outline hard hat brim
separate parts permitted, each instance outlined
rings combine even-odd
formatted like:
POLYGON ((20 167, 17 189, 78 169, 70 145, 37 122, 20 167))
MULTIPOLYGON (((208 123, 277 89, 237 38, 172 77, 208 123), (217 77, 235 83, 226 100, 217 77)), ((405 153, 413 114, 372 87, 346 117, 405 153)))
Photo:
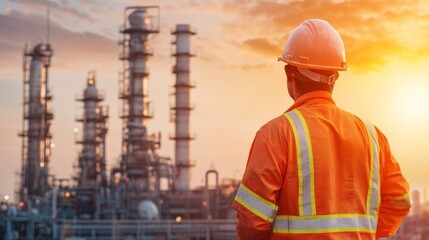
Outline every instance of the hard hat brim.
POLYGON ((278 61, 281 61, 294 66, 303 68, 319 70, 325 70, 344 71, 348 71, 349 69, 349 67, 347 65, 343 67, 325 66, 318 65, 305 63, 301 63, 294 61, 289 60, 282 57, 278 57, 278 61))

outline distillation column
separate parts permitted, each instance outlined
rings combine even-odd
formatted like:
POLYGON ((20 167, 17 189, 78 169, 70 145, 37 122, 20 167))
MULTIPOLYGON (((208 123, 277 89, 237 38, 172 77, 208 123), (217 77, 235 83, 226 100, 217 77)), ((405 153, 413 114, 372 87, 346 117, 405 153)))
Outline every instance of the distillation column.
POLYGON ((104 96, 100 93, 96 87, 96 80, 94 72, 90 72, 86 81, 87 85, 83 93, 83 97, 76 100, 83 102, 84 108, 83 117, 75 120, 83 123, 83 136, 77 143, 82 144, 82 149, 79 158, 78 166, 79 170, 77 178, 77 217, 83 219, 98 219, 100 215, 100 207, 102 203, 106 201, 106 194, 107 186, 105 144, 107 129, 106 123, 108 118, 108 110, 107 106, 100 106, 100 102, 104 100, 104 96))
POLYGON ((124 62, 122 77, 122 81, 120 78, 120 96, 124 101, 122 116, 124 120, 121 167, 123 176, 124 185, 121 196, 127 210, 126 217, 137 218, 138 212, 138 205, 143 199, 152 198, 159 194, 161 173, 160 171, 163 160, 156 154, 156 150, 160 148, 160 135, 148 135, 147 130, 147 120, 153 117, 150 111, 148 97, 148 78, 149 74, 148 65, 149 58, 153 55, 149 45, 149 35, 159 33, 159 7, 155 6, 148 7, 129 7, 125 9, 124 20, 124 25, 120 32, 123 33, 123 51, 120 58, 124 62), (157 11, 158 15, 154 15, 152 10, 157 11))
POLYGON ((138 192, 149 191, 149 164, 150 160, 149 151, 149 145, 152 143, 148 140, 146 124, 148 119, 152 117, 149 113, 148 90, 148 75, 149 77, 148 62, 149 58, 152 54, 149 47, 149 40, 148 38, 150 34, 158 33, 157 30, 152 29, 150 16, 147 15, 147 11, 143 8, 134 10, 128 17, 129 25, 125 26, 123 31, 124 35, 128 35, 124 41, 125 49, 123 53, 122 59, 128 62, 124 70, 127 75, 124 80, 125 81, 123 89, 124 91, 122 95, 125 99, 125 104, 124 108, 125 112, 125 122, 126 126, 124 140, 125 170, 130 187, 138 192))
POLYGON ((172 55, 176 57, 176 64, 173 69, 173 73, 176 73, 175 94, 175 104, 172 108, 175 118, 175 134, 172 138, 175 142, 175 160, 176 172, 174 184, 175 189, 181 191, 186 191, 190 189, 189 185, 191 178, 191 168, 195 165, 190 158, 190 141, 194 139, 190 132, 190 111, 193 109, 190 103, 190 89, 196 86, 190 82, 190 58, 195 55, 190 54, 190 36, 196 34, 188 24, 178 24, 172 34, 176 36, 176 52, 172 55))
POLYGON ((23 130, 20 136, 23 137, 22 152, 22 160, 21 184, 19 194, 20 200, 39 203, 39 197, 43 196, 49 189, 48 170, 51 152, 51 140, 50 127, 53 116, 51 109, 51 103, 52 97, 49 92, 48 85, 48 70, 53 53, 50 44, 37 44, 31 52, 25 51, 24 56, 24 115, 23 130), (27 58, 31 58, 30 64, 28 73, 27 66, 27 58))

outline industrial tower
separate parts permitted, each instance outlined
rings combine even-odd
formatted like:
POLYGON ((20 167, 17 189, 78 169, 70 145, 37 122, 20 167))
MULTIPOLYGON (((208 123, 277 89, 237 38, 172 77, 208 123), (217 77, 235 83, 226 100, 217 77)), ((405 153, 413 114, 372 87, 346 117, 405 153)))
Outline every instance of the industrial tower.
POLYGON ((195 84, 191 83, 190 78, 190 58, 194 56, 190 50, 190 36, 197 33, 187 24, 178 24, 172 34, 176 36, 175 44, 176 46, 176 52, 172 54, 176 59, 176 63, 173 69, 173 73, 176 74, 176 81, 174 86, 175 90, 175 105, 171 107, 172 115, 174 115, 175 129, 175 135, 170 138, 175 140, 175 169, 176 167, 174 186, 175 190, 184 191, 190 190, 189 184, 191 179, 191 175, 190 168, 196 165, 190 158, 190 141, 194 139, 194 137, 190 132, 190 112, 193 108, 190 103, 190 89, 195 87, 195 84))
POLYGON ((138 205, 145 199, 151 199, 157 203, 161 188, 161 180, 165 178, 167 189, 172 183, 172 167, 168 158, 161 157, 155 152, 160 148, 161 138, 160 134, 156 135, 149 135, 147 129, 147 121, 153 117, 151 113, 148 98, 148 79, 149 75, 148 64, 149 57, 153 55, 149 45, 149 35, 159 33, 159 7, 155 6, 149 6, 147 7, 129 7, 124 10, 124 25, 120 31, 123 35, 123 39, 121 43, 123 47, 123 51, 119 58, 123 61, 123 71, 120 75, 120 97, 123 101, 122 115, 123 121, 123 128, 121 170, 122 179, 121 202, 128 211, 123 217, 135 218, 139 218, 138 205))
POLYGON ((124 12, 124 24, 120 31, 123 35, 121 59, 123 63, 123 69, 119 79, 119 95, 123 102, 120 115, 123 119, 122 150, 118 165, 112 167, 110 177, 106 177, 106 143, 108 108, 100 105, 105 96, 96 88, 96 78, 93 72, 89 73, 83 95, 75 99, 83 104, 83 112, 76 120, 82 124, 81 136, 76 137, 76 143, 83 145, 74 166, 77 171, 73 179, 56 177, 48 173, 52 146, 50 128, 53 117, 50 107, 52 99, 48 89, 48 72, 53 52, 49 44, 38 44, 30 51, 24 51, 23 123, 22 130, 22 160, 21 183, 18 191, 20 203, 16 206, 8 202, 8 197, 0 200, 0 238, 13 239, 167 239, 236 239, 235 224, 235 213, 230 207, 239 184, 238 180, 219 181, 219 173, 214 170, 206 171, 205 185, 190 190, 191 168, 195 165, 190 159, 190 140, 195 139, 190 132, 190 114, 193 107, 190 103, 190 90, 195 86, 190 80, 190 59, 193 55, 190 50, 190 37, 196 33, 188 24, 180 24, 171 32, 175 37, 176 52, 172 54, 177 60, 173 69, 176 79, 174 86, 175 104, 170 108, 175 124, 175 133, 171 137, 175 142, 175 163, 169 158, 159 156, 157 152, 161 145, 160 135, 148 134, 147 123, 152 116, 148 98, 148 62, 152 54, 150 47, 150 38, 159 32, 159 6, 127 7, 124 12), (209 183, 209 175, 215 175, 214 184, 209 183))
POLYGON ((83 116, 75 120, 83 123, 82 138, 75 143, 82 144, 82 149, 79 155, 78 166, 78 173, 76 177, 77 182, 76 197, 76 214, 78 218, 85 219, 100 219, 101 207, 106 206, 107 194, 106 156, 106 140, 107 128, 106 124, 108 117, 108 106, 100 106, 100 102, 104 100, 104 96, 96 87, 96 79, 95 72, 88 72, 87 84, 82 97, 75 99, 84 103, 84 109, 83 116))
POLYGON ((22 149, 21 154, 22 160, 21 179, 21 183, 19 191, 19 199, 25 204, 30 204, 27 208, 32 208, 31 204, 39 205, 46 192, 50 189, 49 182, 49 166, 52 146, 50 128, 53 117, 51 109, 51 103, 52 97, 48 88, 48 71, 51 64, 51 58, 53 54, 53 50, 50 44, 39 43, 35 45, 32 51, 28 51, 26 46, 24 51, 23 76, 23 115, 22 132, 19 134, 22 138, 22 149))

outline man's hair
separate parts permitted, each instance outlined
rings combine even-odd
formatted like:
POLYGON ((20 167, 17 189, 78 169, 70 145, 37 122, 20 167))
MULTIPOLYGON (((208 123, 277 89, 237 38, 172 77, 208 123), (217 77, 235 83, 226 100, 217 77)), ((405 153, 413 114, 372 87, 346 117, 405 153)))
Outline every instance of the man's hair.
MULTIPOLYGON (((295 84, 298 90, 302 92, 308 92, 322 90, 332 92, 334 87, 334 83, 330 85, 329 85, 325 83, 317 82, 310 79, 305 76, 298 71, 297 67, 291 65, 287 65, 287 68, 293 76, 296 79, 295 84)), ((311 71, 324 75, 329 76, 338 72, 335 71, 323 70, 314 70, 312 69, 311 71)))

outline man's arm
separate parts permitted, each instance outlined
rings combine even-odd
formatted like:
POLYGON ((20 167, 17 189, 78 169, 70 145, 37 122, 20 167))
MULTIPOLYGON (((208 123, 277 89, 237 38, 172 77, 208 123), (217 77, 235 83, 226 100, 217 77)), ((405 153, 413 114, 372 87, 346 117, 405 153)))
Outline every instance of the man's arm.
POLYGON ((269 239, 273 222, 277 212, 277 201, 279 193, 283 183, 283 174, 285 171, 285 163, 284 154, 277 152, 262 132, 258 131, 251 148, 245 172, 235 199, 232 206, 237 212, 238 217, 237 230, 240 239, 269 239))
POLYGON ((401 224, 403 219, 409 212, 411 205, 409 194, 409 184, 401 172, 399 165, 391 153, 387 140, 381 132, 379 132, 380 144, 380 151, 384 157, 384 167, 382 171, 381 188, 381 199, 377 229, 377 238, 384 237, 393 236, 401 224))

